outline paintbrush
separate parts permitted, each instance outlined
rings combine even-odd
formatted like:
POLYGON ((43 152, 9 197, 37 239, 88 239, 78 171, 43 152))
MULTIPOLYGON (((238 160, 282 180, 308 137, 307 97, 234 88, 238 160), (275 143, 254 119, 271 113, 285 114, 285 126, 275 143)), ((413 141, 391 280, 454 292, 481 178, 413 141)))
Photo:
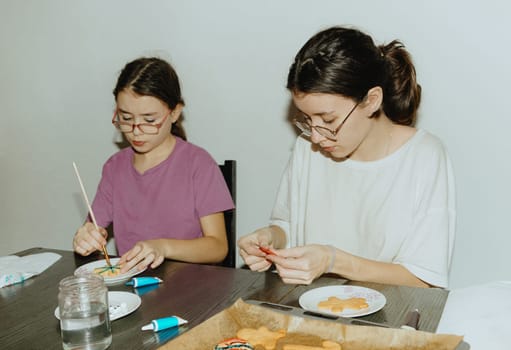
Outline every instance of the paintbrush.
MULTIPOLYGON (((73 162, 73 166, 80 185, 83 197, 85 201, 87 206, 94 225, 96 229, 99 233, 99 228, 96 221, 94 214, 91 207, 82 181, 77 167, 75 163, 76 162, 73 162)), ((105 245, 102 245, 102 250, 109 268, 113 268, 112 267, 109 256, 106 249, 105 245)))

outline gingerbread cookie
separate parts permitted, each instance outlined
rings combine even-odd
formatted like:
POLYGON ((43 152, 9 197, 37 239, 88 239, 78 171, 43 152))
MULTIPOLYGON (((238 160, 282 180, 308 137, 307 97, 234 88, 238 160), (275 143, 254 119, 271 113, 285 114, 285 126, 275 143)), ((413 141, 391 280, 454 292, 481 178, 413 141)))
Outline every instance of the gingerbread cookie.
POLYGON ((347 299, 342 299, 335 297, 330 297, 326 300, 318 302, 318 309, 325 309, 334 312, 341 312, 345 309, 353 309, 358 310, 366 308, 369 306, 365 298, 359 298, 355 297, 347 299))
POLYGON ((341 350, 341 345, 338 343, 333 341, 327 340, 316 335, 301 333, 288 332, 285 337, 281 338, 277 341, 276 350, 341 350))
POLYGON ((233 350, 237 349, 240 350, 254 350, 253 346, 243 339, 234 338, 230 338, 224 340, 220 343, 215 346, 214 350, 233 350))
POLYGON ((246 340, 255 347, 255 346, 260 345, 264 346, 267 350, 271 350, 275 349, 275 345, 278 339, 283 337, 286 335, 286 331, 282 329, 275 332, 270 331, 266 326, 262 326, 257 329, 251 328, 244 328, 240 329, 237 333, 237 337, 246 340))

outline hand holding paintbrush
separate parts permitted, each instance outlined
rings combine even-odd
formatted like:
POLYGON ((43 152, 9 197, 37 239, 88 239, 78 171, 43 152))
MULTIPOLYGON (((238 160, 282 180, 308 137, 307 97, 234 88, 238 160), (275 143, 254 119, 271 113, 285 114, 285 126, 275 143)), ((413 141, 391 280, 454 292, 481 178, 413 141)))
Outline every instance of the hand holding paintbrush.
MULTIPOLYGON (((87 195, 84 186, 77 168, 76 164, 73 162, 73 166, 80 185, 83 197, 85 201, 89 211, 92 220, 95 227, 97 231, 99 231, 99 227, 98 226, 87 195)), ((108 266, 110 267, 112 266, 110 260, 108 253, 107 253, 105 245, 102 245, 102 250, 106 260, 108 266)))

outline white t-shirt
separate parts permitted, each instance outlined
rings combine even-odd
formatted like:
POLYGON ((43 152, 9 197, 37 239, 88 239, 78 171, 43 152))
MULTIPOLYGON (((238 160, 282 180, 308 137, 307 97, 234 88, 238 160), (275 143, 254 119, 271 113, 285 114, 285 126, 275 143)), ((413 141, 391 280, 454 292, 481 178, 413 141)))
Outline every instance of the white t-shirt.
POLYGON ((288 235, 288 246, 299 246, 312 243, 333 245, 352 254, 372 260, 401 264, 420 279, 436 286, 447 287, 455 233, 455 193, 454 178, 450 160, 441 142, 434 136, 423 130, 417 130, 414 136, 391 155, 376 161, 362 162, 349 159, 337 161, 322 155, 306 138, 298 137, 292 156, 282 178, 270 224, 280 226, 288 235))

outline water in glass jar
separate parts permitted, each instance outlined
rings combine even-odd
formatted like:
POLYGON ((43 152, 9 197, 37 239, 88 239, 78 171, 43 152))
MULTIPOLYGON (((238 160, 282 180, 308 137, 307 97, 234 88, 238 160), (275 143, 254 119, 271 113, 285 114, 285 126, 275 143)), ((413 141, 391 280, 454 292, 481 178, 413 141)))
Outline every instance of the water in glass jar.
POLYGON ((64 350, 75 350, 79 349, 90 350, 102 350, 107 348, 111 343, 112 339, 109 320, 107 318, 108 307, 102 303, 91 303, 90 309, 83 311, 77 310, 61 316, 61 327, 63 346, 64 350))

